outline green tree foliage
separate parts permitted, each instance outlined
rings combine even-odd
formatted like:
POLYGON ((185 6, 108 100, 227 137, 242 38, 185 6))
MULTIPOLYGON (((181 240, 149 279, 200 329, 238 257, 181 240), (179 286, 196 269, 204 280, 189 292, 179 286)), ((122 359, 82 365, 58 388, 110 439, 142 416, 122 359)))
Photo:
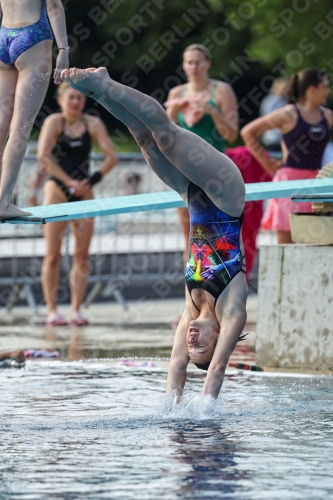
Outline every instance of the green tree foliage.
POLYGON ((183 49, 190 43, 205 43, 210 47, 214 61, 212 77, 224 76, 231 77, 239 72, 237 58, 245 58, 248 64, 241 64, 245 73, 251 67, 252 76, 261 74, 280 62, 288 75, 306 66, 317 66, 329 70, 333 64, 327 48, 333 38, 333 5, 331 0, 230 0, 143 0, 101 0, 97 2, 82 0, 73 2, 65 0, 68 29, 74 49, 71 54, 72 61, 81 66, 94 65, 105 65, 117 78, 122 77, 124 82, 153 91, 169 76, 177 73, 183 49))
MULTIPOLYGON (((267 93, 272 82, 277 76, 287 76, 296 71, 309 66, 325 69, 333 81, 333 55, 331 49, 333 37, 333 0, 130 0, 63 0, 71 49, 69 62, 77 67, 106 66, 110 74, 119 81, 152 95, 161 102, 165 101, 171 88, 186 81, 181 69, 182 53, 185 47, 192 43, 203 43, 210 49, 213 59, 211 77, 227 81, 232 84, 240 103, 241 125, 256 117, 260 100, 267 93)), ((99 112, 110 127, 119 129, 119 143, 125 130, 118 122, 90 101, 90 112, 99 112)), ((45 116, 57 107, 53 98, 55 88, 51 86, 46 102, 45 116)))

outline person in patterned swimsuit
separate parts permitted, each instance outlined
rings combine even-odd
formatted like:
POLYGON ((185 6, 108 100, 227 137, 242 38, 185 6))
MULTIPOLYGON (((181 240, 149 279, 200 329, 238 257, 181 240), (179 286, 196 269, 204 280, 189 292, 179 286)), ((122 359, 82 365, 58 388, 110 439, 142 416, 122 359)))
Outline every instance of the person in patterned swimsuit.
POLYGON ((240 171, 232 161, 200 137, 176 125, 159 104, 152 98, 136 90, 118 83, 111 79, 105 68, 81 70, 73 68, 62 72, 61 76, 68 84, 94 98, 127 126, 141 148, 143 155, 154 172, 170 187, 176 190, 188 205, 191 223, 189 260, 186 269, 186 306, 176 332, 168 372, 167 391, 179 401, 185 384, 187 366, 190 360, 200 367, 208 370, 202 393, 214 398, 218 397, 229 358, 242 334, 246 319, 247 286, 245 276, 245 266, 241 232, 245 198, 245 187, 240 171))

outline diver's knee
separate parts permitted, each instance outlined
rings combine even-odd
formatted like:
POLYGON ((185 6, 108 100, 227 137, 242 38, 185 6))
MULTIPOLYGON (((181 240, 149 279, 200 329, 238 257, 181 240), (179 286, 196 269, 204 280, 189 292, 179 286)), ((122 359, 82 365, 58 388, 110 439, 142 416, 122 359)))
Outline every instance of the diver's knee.
POLYGON ((153 138, 151 132, 147 129, 142 129, 144 130, 134 131, 130 130, 131 133, 134 137, 140 148, 144 149, 148 148, 151 144, 153 140, 153 138))
MULTIPOLYGON (((160 127, 156 130, 152 131, 153 137, 157 144, 159 149, 163 152, 169 152, 176 146, 177 142, 177 135, 179 128, 174 123, 170 124, 168 120, 167 126, 160 127)), ((169 116, 168 119, 169 121, 169 116)))

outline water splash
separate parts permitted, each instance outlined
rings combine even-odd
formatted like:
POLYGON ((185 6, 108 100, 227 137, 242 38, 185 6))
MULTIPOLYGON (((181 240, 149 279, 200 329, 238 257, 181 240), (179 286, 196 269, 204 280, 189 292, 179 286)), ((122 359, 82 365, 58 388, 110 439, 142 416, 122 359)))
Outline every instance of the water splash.
MULTIPOLYGON (((149 404, 150 408, 154 408, 154 417, 165 419, 169 421, 176 420, 207 420, 220 418, 222 414, 221 400, 218 401, 209 396, 191 392, 186 392, 178 403, 177 398, 166 394, 157 394, 149 397, 149 404)), ((147 399, 146 402, 145 400, 147 410, 147 399)))

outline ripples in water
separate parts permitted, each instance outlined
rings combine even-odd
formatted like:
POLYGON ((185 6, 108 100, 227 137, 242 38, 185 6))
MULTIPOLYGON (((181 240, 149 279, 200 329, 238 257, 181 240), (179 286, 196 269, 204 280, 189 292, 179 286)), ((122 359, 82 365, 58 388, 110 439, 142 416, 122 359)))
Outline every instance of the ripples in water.
POLYGON ((0 499, 12 500, 77 499, 181 499, 288 499, 317 500, 333 494, 333 473, 331 469, 333 446, 332 392, 333 378, 264 377, 248 374, 230 374, 226 379, 218 401, 199 395, 205 374, 190 373, 182 404, 176 405, 164 395, 166 372, 164 367, 153 369, 120 367, 113 362, 66 363, 62 362, 40 363, 30 362, 25 370, 0 372, 1 407, 0 412, 0 499))

